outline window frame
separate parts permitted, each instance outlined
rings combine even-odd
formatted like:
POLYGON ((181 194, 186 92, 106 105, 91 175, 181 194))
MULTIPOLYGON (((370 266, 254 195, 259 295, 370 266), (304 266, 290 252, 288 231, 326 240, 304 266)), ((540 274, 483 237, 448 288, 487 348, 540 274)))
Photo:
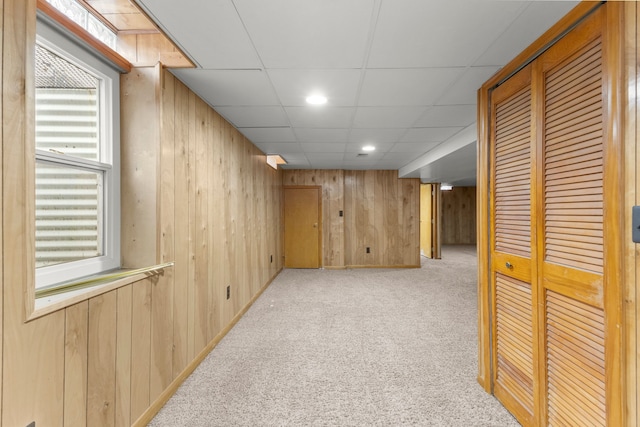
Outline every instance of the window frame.
POLYGON ((36 24, 36 43, 100 79, 99 113, 99 123, 100 157, 98 162, 36 149, 34 162, 78 168, 94 172, 102 172, 104 185, 102 207, 103 228, 102 239, 103 255, 99 256, 42 267, 35 269, 35 289, 39 289, 52 285, 73 280, 119 268, 121 263, 120 250, 120 89, 120 70, 114 65, 68 30, 58 25, 45 15, 38 12, 36 24))

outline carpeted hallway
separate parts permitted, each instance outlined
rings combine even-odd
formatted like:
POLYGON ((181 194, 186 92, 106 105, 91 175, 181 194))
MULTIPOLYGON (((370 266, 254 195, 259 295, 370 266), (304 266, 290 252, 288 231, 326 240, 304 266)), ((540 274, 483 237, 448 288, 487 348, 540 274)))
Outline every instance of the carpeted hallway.
POLYGON ((149 425, 154 426, 466 426, 519 426, 514 418, 491 396, 486 394, 477 383, 476 257, 474 247, 444 247, 442 260, 423 259, 422 269, 284 270, 239 322, 186 381, 149 425))

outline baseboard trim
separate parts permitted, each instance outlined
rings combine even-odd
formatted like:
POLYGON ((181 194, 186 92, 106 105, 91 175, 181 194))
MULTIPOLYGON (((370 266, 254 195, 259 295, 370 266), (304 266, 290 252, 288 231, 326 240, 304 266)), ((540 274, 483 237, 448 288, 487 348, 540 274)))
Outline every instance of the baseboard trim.
POLYGON ((251 299, 234 317, 231 321, 187 366, 171 383, 147 409, 132 425, 134 427, 144 427, 150 422, 166 403, 175 393, 179 387, 184 381, 197 367, 235 325, 282 271, 281 268, 251 299))
POLYGON ((421 266, 419 265, 347 265, 346 268, 353 269, 375 268, 376 269, 402 269, 417 268, 421 268, 421 266))

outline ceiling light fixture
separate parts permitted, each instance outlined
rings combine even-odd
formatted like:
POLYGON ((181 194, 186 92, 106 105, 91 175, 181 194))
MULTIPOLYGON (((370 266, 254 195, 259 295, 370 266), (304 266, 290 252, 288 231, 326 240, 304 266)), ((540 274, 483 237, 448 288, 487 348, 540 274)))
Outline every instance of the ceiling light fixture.
POLYGON ((322 105, 327 103, 327 99, 325 96, 317 94, 307 96, 306 101, 307 103, 313 105, 322 105))
POLYGON ((441 188, 442 191, 449 191, 453 189, 453 186, 448 184, 442 184, 440 188, 441 188))
POLYGON ((371 145, 366 145, 368 146, 363 146, 362 149, 363 151, 370 152, 375 150, 375 147, 371 145))

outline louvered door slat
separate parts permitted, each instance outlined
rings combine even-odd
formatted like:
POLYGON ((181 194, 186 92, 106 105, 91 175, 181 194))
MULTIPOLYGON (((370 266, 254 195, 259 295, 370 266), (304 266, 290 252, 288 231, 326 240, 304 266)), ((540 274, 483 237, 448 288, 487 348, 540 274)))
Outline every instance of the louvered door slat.
POLYGON ((533 364, 532 343, 533 339, 532 326, 531 286, 527 283, 498 273, 496 277, 497 324, 497 375, 496 379, 505 389, 509 390, 526 409, 531 412, 533 408, 533 364))
MULTIPOLYGON (((601 190, 603 183, 603 159, 602 142, 603 138, 602 109, 602 67, 600 42, 596 39, 571 61, 546 74, 545 83, 547 90, 545 100, 545 213, 546 224, 565 221, 576 222, 575 228, 598 230, 602 229, 603 197, 601 190), (589 108, 580 115, 567 108, 578 96, 589 100, 589 108), (566 198, 583 196, 590 187, 598 191, 590 191, 588 204, 567 203, 566 198), (564 200, 553 197, 561 187, 564 192, 564 200), (590 152, 587 158, 583 156, 584 151, 590 152)), ((602 273, 602 240, 587 243, 574 239, 575 233, 549 233, 545 229, 545 255, 547 261, 595 272, 602 273)))
POLYGON ((495 174, 496 220, 496 250, 527 256, 530 254, 530 237, 519 233, 512 233, 511 226, 516 225, 526 228, 530 226, 530 201, 521 199, 518 194, 514 195, 513 191, 527 191, 530 186, 530 122, 531 118, 530 89, 524 88, 496 107, 496 142, 495 146, 496 158, 495 174))
POLYGON ((563 418, 576 420, 577 414, 589 414, 581 420, 587 425, 606 425, 604 343, 604 314, 601 310, 551 291, 547 291, 547 355, 549 390, 549 423, 554 424, 554 414, 563 414, 563 418), (567 366, 577 367, 571 370, 572 375, 567 374, 567 366), (576 387, 584 383, 589 387, 576 387))

